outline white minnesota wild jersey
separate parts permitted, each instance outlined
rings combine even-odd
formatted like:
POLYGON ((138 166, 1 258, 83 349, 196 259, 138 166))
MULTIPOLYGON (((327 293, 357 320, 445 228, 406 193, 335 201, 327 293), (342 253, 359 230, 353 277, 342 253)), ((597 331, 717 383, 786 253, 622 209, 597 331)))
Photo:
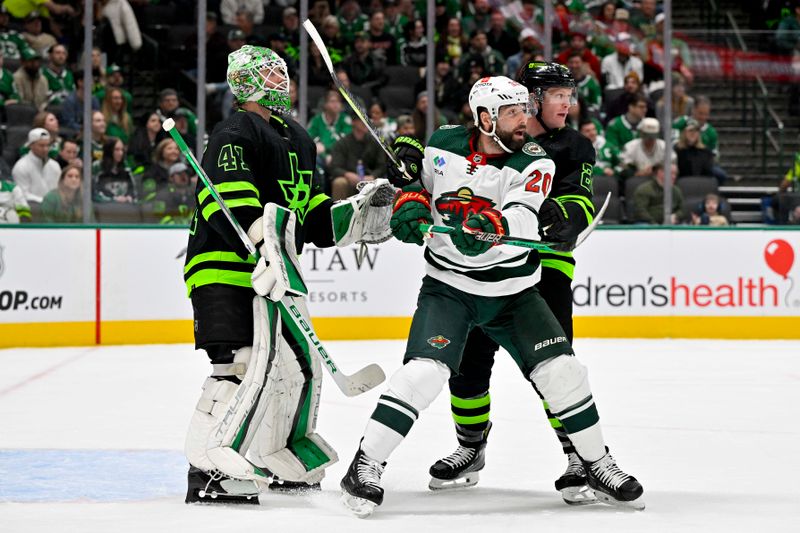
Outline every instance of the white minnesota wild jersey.
MULTIPOLYGON (((425 150, 421 183, 431 196, 434 224, 459 227, 470 214, 487 209, 498 209, 507 220, 509 235, 538 240, 538 211, 550 188, 555 170, 555 165, 542 148, 531 139, 518 151, 512 154, 489 155, 477 152, 477 135, 472 135, 464 126, 443 126, 432 135, 425 150)), ((427 274, 462 291, 483 296, 497 296, 513 294, 536 284, 540 278, 539 258, 536 252, 518 247, 499 245, 490 248, 486 253, 473 257, 466 256, 457 250, 447 235, 437 235, 427 241, 425 252, 427 274)))

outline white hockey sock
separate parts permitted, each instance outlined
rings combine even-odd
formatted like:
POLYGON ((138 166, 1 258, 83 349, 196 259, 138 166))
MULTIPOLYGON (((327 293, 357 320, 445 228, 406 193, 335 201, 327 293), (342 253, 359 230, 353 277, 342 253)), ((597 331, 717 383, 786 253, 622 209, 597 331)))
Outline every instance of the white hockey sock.
POLYGON ((599 423, 599 418, 589 386, 587 370, 574 356, 562 355, 550 359, 538 365, 530 375, 530 379, 548 404, 553 415, 557 417, 568 434, 578 454, 586 461, 594 461, 605 455, 605 445, 599 423))
POLYGON ((408 433, 418 417, 420 411, 428 407, 441 391, 450 374, 449 370, 443 363, 429 359, 412 359, 391 377, 388 390, 382 395, 366 427, 361 446, 366 455, 375 460, 385 462, 394 450, 408 433))

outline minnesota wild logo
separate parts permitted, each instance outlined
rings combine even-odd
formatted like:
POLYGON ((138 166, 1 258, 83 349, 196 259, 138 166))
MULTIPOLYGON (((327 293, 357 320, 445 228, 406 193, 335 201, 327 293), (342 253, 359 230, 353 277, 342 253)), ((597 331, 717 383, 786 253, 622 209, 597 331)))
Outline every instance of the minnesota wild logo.
POLYGON ((442 349, 446 347, 451 341, 440 334, 436 336, 432 337, 427 340, 428 344, 437 349, 442 349))
POLYGON ((455 191, 445 192, 436 199, 435 204, 436 209, 441 215, 444 221, 449 225, 454 227, 461 224, 470 214, 477 213, 494 207, 494 202, 490 199, 475 195, 471 189, 466 186, 455 191))

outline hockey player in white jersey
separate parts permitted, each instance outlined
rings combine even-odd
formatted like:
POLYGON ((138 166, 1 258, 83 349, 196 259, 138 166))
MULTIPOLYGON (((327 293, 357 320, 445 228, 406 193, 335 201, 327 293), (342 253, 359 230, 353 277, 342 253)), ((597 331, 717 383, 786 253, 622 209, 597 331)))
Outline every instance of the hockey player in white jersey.
POLYGON ((420 222, 453 227, 449 236, 438 236, 425 243, 426 270, 404 357, 404 366, 393 375, 369 420, 355 456, 341 484, 344 504, 358 516, 368 516, 384 499, 380 478, 390 455, 408 433, 422 410, 431 404, 451 375, 458 372, 468 332, 476 325, 506 349, 561 421, 586 467, 592 469, 601 485, 598 497, 608 502, 643 509, 642 488, 636 479, 620 470, 605 446, 585 367, 578 362, 560 325, 534 286, 540 280, 540 261, 537 253, 476 239, 474 232, 539 239, 538 211, 547 194, 555 169, 552 159, 525 133, 529 101, 527 88, 503 76, 479 79, 470 90, 469 103, 478 127, 445 126, 435 132, 424 151, 421 178, 422 192, 403 192, 396 200, 391 223, 394 236, 405 242, 423 244, 420 222))

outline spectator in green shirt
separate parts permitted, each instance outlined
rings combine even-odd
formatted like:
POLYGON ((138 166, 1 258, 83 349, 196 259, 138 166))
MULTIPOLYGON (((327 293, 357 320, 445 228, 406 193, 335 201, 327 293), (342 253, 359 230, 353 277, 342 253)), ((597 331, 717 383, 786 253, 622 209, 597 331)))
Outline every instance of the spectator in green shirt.
POLYGON ((133 121, 126 108, 126 104, 124 96, 121 90, 112 86, 106 93, 101 109, 106 121, 106 134, 119 139, 127 145, 134 128, 133 121))
POLYGON ((56 44, 49 49, 48 56, 48 64, 42 69, 42 73, 47 81, 49 90, 48 97, 48 104, 60 105, 69 94, 74 91, 76 87, 72 72, 66 66, 68 55, 67 47, 62 44, 56 44))
POLYGON ((700 137, 704 145, 714 154, 715 162, 712 168, 713 175, 721 186, 728 180, 728 176, 724 169, 720 167, 719 162, 718 134, 716 129, 708 122, 711 112, 711 101, 707 96, 701 95, 695 98, 694 106, 692 110, 691 116, 684 116, 680 117, 673 122, 673 136, 678 136, 686 126, 690 119, 694 119, 698 123, 700 130, 700 137))
POLYGON ((94 96, 101 102, 105 99, 105 95, 107 90, 113 87, 121 90, 126 103, 127 112, 132 113, 132 94, 123 87, 124 79, 121 69, 117 64, 111 64, 106 69, 105 85, 98 86, 94 92, 94 96))
POLYGON ((16 103, 20 98, 16 91, 13 76, 11 72, 3 66, 4 62, 4 58, 2 48, 2 44, 0 41, 0 106, 8 104, 16 103))
POLYGON ((606 131, 606 141, 618 149, 622 149, 626 143, 638 137, 636 129, 641 120, 645 118, 648 109, 647 100, 642 94, 637 93, 632 95, 628 104, 628 109, 626 113, 615 118, 608 125, 606 131))
MULTIPOLYGON (((633 200, 635 208, 634 213, 634 223, 661 224, 664 218, 663 212, 665 172, 662 163, 658 163, 652 168, 655 174, 654 178, 643 183, 635 190, 633 200)), ((684 219, 684 203, 681 191, 674 183, 677 173, 677 166, 672 164, 672 204, 670 224, 680 224, 684 219)))
POLYGON ((0 50, 7 59, 16 60, 20 60, 25 50, 31 50, 30 46, 24 38, 15 30, 8 27, 10 17, 6 5, 0 6, 0 50))
POLYGON ((572 73, 576 83, 578 95, 582 96, 587 106, 587 111, 593 116, 598 116, 602 103, 602 91, 598 82, 592 74, 590 69, 580 53, 575 52, 569 56, 566 63, 572 73))
POLYGON ((68 166, 61 171, 57 187, 46 194, 41 205, 41 210, 44 221, 59 223, 79 223, 83 221, 82 200, 82 187, 81 170, 75 166, 68 166))
POLYGON ((343 106, 340 94, 336 90, 331 90, 326 93, 321 112, 312 117, 308 126, 308 132, 317 145, 317 156, 325 158, 326 166, 330 161, 330 150, 336 142, 352 131, 352 119, 342 110, 343 106))

